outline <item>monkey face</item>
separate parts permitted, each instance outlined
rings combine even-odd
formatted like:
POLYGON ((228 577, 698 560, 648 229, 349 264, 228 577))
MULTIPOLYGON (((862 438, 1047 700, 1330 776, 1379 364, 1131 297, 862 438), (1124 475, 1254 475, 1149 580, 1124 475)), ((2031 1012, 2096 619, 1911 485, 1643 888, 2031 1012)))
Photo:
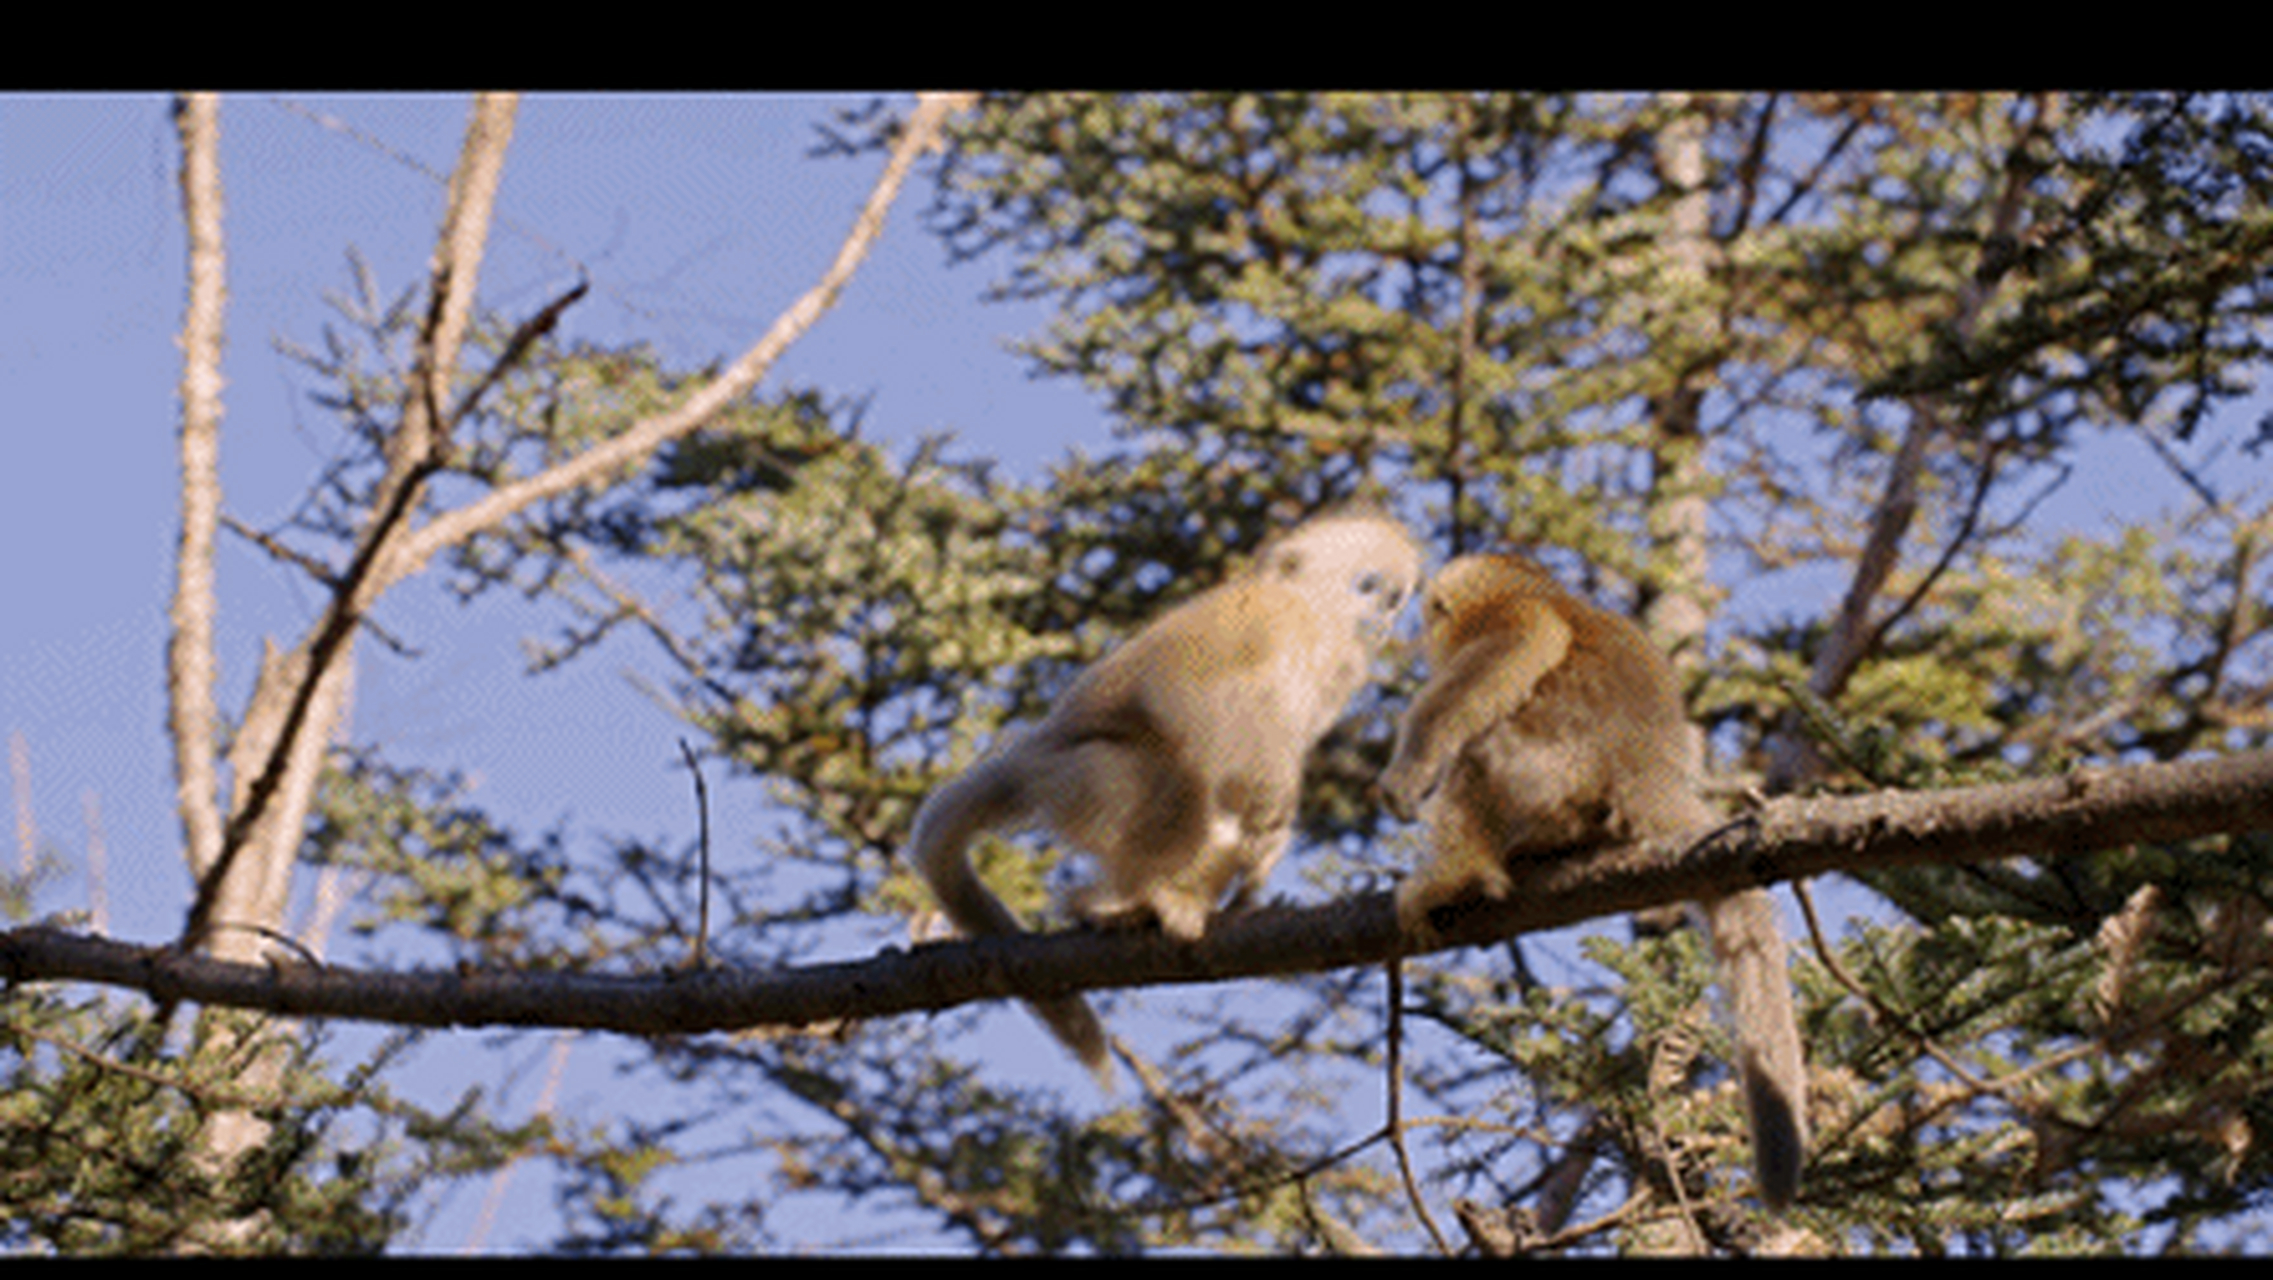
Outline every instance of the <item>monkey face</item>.
POLYGON ((1440 663, 1473 639, 1502 626, 1505 603, 1526 595, 1561 594, 1551 578, 1529 559, 1509 554, 1461 556, 1447 564, 1429 583, 1424 597, 1422 622, 1425 648, 1432 662, 1440 663))
POLYGON ((1378 644, 1421 582, 1422 550, 1401 523, 1385 515, 1366 511, 1316 518, 1276 541, 1264 554, 1262 572, 1299 587, 1331 613, 1349 616, 1370 644, 1378 644))

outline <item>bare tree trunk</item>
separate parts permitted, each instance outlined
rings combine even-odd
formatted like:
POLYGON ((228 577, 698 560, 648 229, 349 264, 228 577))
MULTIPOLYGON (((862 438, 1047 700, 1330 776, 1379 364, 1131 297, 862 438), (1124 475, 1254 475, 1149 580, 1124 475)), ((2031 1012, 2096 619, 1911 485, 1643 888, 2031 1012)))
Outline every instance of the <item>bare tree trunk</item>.
MULTIPOLYGON (((1708 493, 1699 360, 1683 358, 1681 380, 1652 400, 1652 486, 1646 505, 1647 550, 1652 562, 1640 620, 1653 640, 1674 658, 1677 670, 1688 671, 1697 665, 1709 620, 1708 493)), ((1710 109, 1687 94, 1672 94, 1665 101, 1670 117, 1656 138, 1656 167, 1673 198, 1661 254, 1659 302, 1670 314, 1667 339, 1682 350, 1711 348, 1716 343, 1717 313, 1709 284, 1716 247, 1711 238, 1705 151, 1710 109)), ((1641 1254, 1685 1256, 1706 1252, 1705 1241, 1688 1213, 1673 1213, 1635 1238, 1641 1254)), ((1630 920, 1637 937, 1661 934, 1686 924, 1687 913, 1679 903, 1634 912, 1630 920)), ((1662 1177, 1637 1176, 1634 1183, 1658 1195, 1681 1178, 1683 1170, 1669 1164, 1662 1177)), ((1575 1144, 1563 1158, 1590 1162, 1602 1144, 1575 1144)), ((1551 1205, 1555 1218, 1545 1229, 1557 1230, 1573 1205, 1567 1201, 1551 1205)))
POLYGON ((288 655, 268 651, 231 760, 234 781, 229 818, 216 856, 199 870, 199 889, 184 930, 189 945, 206 946, 217 923, 227 932, 279 928, 291 861, 341 704, 356 630, 387 587, 402 576, 400 551, 428 480, 442 464, 448 444, 451 395, 516 104, 509 95, 477 97, 430 269, 430 302, 398 427, 385 444, 387 463, 350 564, 320 621, 288 655))
POLYGON ((9 749, 10 773, 15 815, 14 824, 22 875, 29 876, 35 868, 38 843, 37 827, 32 806, 28 744, 20 732, 11 731, 9 749))
POLYGON ((214 631, 214 544, 221 502, 218 466, 223 380, 221 372, 226 284, 218 142, 218 100, 211 94, 187 94, 177 100, 174 112, 182 152, 181 195, 188 246, 188 302, 182 327, 181 518, 168 655, 169 728, 173 747, 177 802, 192 876, 203 878, 218 860, 224 834, 218 798, 214 631))
MULTIPOLYGON (((282 934, 293 866, 327 751, 342 717, 352 672, 354 632, 388 582, 375 570, 407 523, 447 444, 449 393, 467 326, 515 105, 510 96, 477 97, 431 268, 432 300, 399 427, 387 444, 387 467, 359 541, 354 565, 315 628, 287 654, 267 646, 249 707, 230 754, 232 785, 226 825, 213 805, 212 617, 211 544, 218 517, 218 366, 221 290, 216 108, 211 97, 191 98, 182 107, 185 217, 191 228, 191 316, 185 323, 184 536, 174 642, 175 744, 190 862, 199 887, 185 929, 185 944, 224 960, 250 961, 263 953, 265 937, 282 934)), ((289 1048, 280 1041, 255 1049, 249 1043, 272 1030, 257 1019, 201 1018, 198 1053, 246 1055, 236 1083, 252 1096, 267 1096, 280 1086, 289 1048)), ((218 1176, 266 1138, 270 1127, 251 1112, 229 1110, 208 1118, 198 1158, 218 1176)), ((239 1247, 259 1223, 250 1219, 219 1226, 198 1241, 203 1247, 239 1247)))
MULTIPOLYGON (((1652 404, 1655 446, 1647 516, 1650 553, 1661 569, 1644 610, 1645 629, 1682 666, 1694 665, 1696 648, 1703 640, 1710 613, 1706 598, 1710 584, 1707 533, 1709 494, 1701 420, 1702 386, 1687 378, 1652 404)), ((1711 239, 1705 165, 1706 110, 1686 95, 1672 95, 1668 104, 1676 114, 1657 139, 1660 176, 1676 193, 1665 243, 1662 300, 1671 311, 1684 343, 1708 348, 1716 343, 1717 315, 1708 282, 1717 247, 1711 239)))
POLYGON ((427 481, 444 461, 451 429, 465 407, 451 395, 516 104, 508 94, 477 97, 430 270, 430 306, 408 383, 401 422, 385 445, 387 464, 350 563, 320 621, 289 653, 265 653, 256 689, 230 757, 233 801, 212 852, 192 857, 200 888, 185 928, 185 941, 205 947, 215 926, 227 922, 226 934, 277 928, 293 851, 342 701, 355 631, 386 589, 418 571, 439 551, 501 523, 529 505, 632 466, 749 391, 785 350, 829 308, 880 233, 884 216, 917 158, 936 144, 947 116, 967 103, 967 94, 923 94, 847 240, 819 284, 798 300, 746 354, 672 410, 631 424, 624 432, 549 469, 419 525, 414 518, 427 481))

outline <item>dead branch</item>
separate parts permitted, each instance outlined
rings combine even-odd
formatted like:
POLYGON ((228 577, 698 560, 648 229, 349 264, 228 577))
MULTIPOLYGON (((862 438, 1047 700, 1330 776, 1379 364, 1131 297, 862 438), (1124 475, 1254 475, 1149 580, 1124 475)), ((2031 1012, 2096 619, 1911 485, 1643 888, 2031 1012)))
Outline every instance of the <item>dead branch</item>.
POLYGON ((781 355, 831 307, 881 233, 885 216, 917 159, 935 144, 947 117, 967 103, 966 94, 920 94, 918 103, 848 236, 822 278, 779 317, 760 340, 721 373, 674 408, 631 424, 622 432, 545 471, 497 489, 463 507, 439 515, 405 543, 397 563, 396 577, 416 572, 437 552, 498 524, 528 506, 588 484, 602 483, 625 467, 636 464, 670 441, 693 430, 757 385, 781 355))

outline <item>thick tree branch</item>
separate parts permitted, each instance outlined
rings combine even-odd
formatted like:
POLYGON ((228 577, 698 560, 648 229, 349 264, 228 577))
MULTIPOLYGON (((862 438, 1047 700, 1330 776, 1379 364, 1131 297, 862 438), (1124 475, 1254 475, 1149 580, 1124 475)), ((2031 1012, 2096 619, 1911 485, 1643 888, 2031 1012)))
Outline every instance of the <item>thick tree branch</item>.
MULTIPOLYGON (((551 1026, 659 1036, 888 1016, 1011 997, 1041 997, 1088 989, 1234 981, 1376 963, 1425 948, 1400 933, 1389 893, 1372 892, 1311 907, 1270 907, 1222 920, 1202 943, 1181 945, 1153 931, 1075 932, 889 949, 866 959, 761 972, 708 971, 647 976, 561 975, 472 970, 383 973, 279 960, 270 966, 227 962, 166 947, 141 946, 36 926, 0 933, 0 976, 11 982, 74 980, 144 991, 157 999, 416 1026, 551 1026)), ((1828 872, 2027 856, 2045 858, 2144 843, 2273 830, 2273 751, 2209 759, 2079 771, 2054 779, 1914 793, 1780 800, 1721 831, 1619 846, 1586 858, 1542 866, 1520 896, 1479 908, 1455 924, 1440 946, 1475 945, 1602 916, 1828 872)))

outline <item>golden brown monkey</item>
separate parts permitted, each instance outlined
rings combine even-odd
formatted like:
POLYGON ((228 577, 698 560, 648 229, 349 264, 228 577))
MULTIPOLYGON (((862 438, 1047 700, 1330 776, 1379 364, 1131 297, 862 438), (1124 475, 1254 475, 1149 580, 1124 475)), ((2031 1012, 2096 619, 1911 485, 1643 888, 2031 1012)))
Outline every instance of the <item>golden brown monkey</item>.
MULTIPOLYGON (((979 832, 1041 822, 1096 861, 1098 880, 1073 894, 1074 911, 1094 923, 1150 918, 1175 937, 1195 940, 1227 891, 1243 899, 1261 885, 1291 839, 1304 760, 1364 682, 1379 641, 1420 580, 1421 551, 1401 523, 1372 509, 1353 509, 1312 519, 1266 544, 1251 569, 1166 613, 1080 675, 1036 726, 1006 738, 987 757, 927 799, 914 820, 909 857, 960 931, 972 935, 1018 933, 1021 924, 976 878, 966 851, 979 832)), ((1033 1005, 1045 1026, 1105 1083, 1111 1079, 1103 1030, 1085 1001, 1076 995, 1033 1005)))
MULTIPOLYGON (((1475 894, 1504 898, 1514 887, 1509 860, 1575 852, 1605 843, 1704 830, 1720 819, 1701 795, 1701 736, 1686 718, 1670 664, 1636 625, 1569 595, 1540 565, 1515 554, 1456 558, 1431 581, 1424 596, 1423 625, 1430 677, 1401 720, 1393 756, 1379 783, 1392 812, 1409 819, 1425 808, 1432 855, 1396 894, 1401 925, 1429 937, 1431 913, 1475 894)), ((1804 1064, 1774 901, 1764 890, 1751 889, 1701 903, 1731 1007, 1760 1195, 1778 1209, 1795 1196, 1807 1140, 1804 1064)))

